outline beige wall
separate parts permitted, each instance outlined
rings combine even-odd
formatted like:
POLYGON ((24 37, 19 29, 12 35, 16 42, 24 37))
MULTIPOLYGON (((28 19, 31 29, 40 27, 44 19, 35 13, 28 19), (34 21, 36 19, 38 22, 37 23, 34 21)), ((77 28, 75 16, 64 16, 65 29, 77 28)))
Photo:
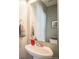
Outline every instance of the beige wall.
POLYGON ((22 24, 24 28, 26 33, 24 34, 27 35, 27 3, 24 1, 20 1, 19 6, 19 19, 22 20, 22 24))
POLYGON ((25 34, 26 36, 22 38, 20 36, 19 41, 19 59, 30 59, 28 58, 32 59, 32 57, 27 53, 25 49, 25 45, 27 44, 27 40, 29 39, 29 22, 27 12, 28 14, 28 5, 26 1, 22 0, 21 0, 19 4, 19 19, 23 20, 22 21, 22 24, 25 31, 25 34))
POLYGON ((57 19, 57 5, 52 6, 48 7, 47 8, 47 14, 46 27, 46 40, 48 41, 51 37, 56 38, 57 38, 57 29, 56 28, 52 28, 52 21, 56 21, 57 19))

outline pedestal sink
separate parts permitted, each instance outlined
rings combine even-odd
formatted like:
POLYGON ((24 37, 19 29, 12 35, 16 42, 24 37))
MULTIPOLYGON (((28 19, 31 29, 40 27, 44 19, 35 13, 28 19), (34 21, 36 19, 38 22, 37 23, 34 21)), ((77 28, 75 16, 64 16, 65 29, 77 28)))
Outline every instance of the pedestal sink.
POLYGON ((52 50, 48 47, 45 46, 41 47, 37 46, 33 46, 29 44, 30 45, 26 45, 25 48, 29 54, 33 56, 33 59, 51 59, 53 55, 53 54, 52 50))

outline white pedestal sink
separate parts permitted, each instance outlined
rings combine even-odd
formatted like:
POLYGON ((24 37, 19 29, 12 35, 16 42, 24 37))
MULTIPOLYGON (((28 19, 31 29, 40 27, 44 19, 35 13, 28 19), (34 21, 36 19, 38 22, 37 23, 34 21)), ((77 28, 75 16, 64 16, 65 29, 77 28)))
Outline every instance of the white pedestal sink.
POLYGON ((48 47, 45 46, 41 47, 37 46, 33 46, 29 44, 30 45, 26 45, 25 48, 29 54, 33 56, 33 59, 51 59, 53 55, 53 54, 52 50, 48 47))

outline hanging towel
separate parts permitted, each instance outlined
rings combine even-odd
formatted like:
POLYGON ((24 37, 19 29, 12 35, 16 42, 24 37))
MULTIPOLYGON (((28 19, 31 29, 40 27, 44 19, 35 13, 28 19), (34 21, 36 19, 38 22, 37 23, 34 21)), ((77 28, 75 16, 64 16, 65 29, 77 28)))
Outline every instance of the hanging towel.
POLYGON ((22 24, 20 24, 19 27, 19 37, 24 37, 25 35, 25 33, 24 28, 22 24))

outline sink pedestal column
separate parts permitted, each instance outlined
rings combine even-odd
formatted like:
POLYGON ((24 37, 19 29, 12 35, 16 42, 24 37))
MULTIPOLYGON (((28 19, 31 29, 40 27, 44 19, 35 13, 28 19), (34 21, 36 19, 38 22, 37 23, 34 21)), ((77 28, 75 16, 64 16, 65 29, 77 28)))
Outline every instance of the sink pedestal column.
POLYGON ((32 58, 34 59, 38 59, 40 58, 34 57, 32 58))
POLYGON ((33 57, 33 59, 52 59, 50 58, 43 58, 33 57))

